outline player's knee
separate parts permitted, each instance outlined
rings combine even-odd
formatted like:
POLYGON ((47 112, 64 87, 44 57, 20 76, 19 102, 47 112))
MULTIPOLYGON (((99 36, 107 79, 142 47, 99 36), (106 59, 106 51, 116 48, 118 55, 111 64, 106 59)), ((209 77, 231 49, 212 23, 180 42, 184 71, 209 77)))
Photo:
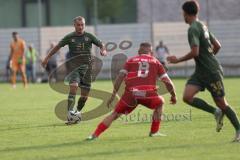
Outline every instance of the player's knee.
POLYGON ((151 106, 156 106, 151 108, 157 108, 155 109, 159 108, 163 108, 161 107, 164 105, 165 101, 163 97, 161 96, 159 96, 157 100, 153 100, 151 104, 151 106))
POLYGON ((182 99, 185 103, 190 104, 192 103, 193 99, 193 97, 188 95, 184 95, 182 99))
POLYGON ((161 96, 159 96, 160 103, 159 106, 160 106, 164 105, 165 101, 163 97, 161 96))
POLYGON ((78 84, 76 83, 72 83, 74 84, 70 84, 70 93, 72 94, 76 94, 78 88, 78 84))
POLYGON ((70 88, 77 88, 78 87, 78 83, 75 82, 68 85, 70 85, 70 88))

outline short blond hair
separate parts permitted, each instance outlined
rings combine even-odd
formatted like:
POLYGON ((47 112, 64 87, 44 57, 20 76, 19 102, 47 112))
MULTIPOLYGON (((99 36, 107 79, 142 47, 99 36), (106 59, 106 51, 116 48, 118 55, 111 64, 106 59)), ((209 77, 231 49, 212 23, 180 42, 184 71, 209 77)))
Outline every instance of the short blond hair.
POLYGON ((78 16, 74 18, 73 20, 74 24, 76 21, 83 21, 85 24, 85 18, 81 16, 78 16))

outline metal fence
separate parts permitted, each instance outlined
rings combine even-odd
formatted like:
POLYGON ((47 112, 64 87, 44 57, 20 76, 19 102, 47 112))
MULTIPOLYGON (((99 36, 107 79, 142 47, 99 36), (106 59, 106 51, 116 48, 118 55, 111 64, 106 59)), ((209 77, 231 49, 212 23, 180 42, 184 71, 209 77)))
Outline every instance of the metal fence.
MULTIPOLYGON (((159 40, 163 40, 170 50, 171 53, 177 55, 177 56, 185 54, 189 51, 189 48, 187 40, 187 30, 188 26, 182 22, 170 22, 166 23, 129 24, 109 25, 97 25, 97 36, 106 43, 113 42, 117 45, 117 48, 109 53, 109 56, 102 58, 103 64, 103 68, 98 77, 100 79, 109 77, 112 61, 112 57, 117 54, 124 54, 129 57, 137 54, 137 50, 140 43, 144 41, 152 42, 154 47, 158 44, 159 40), (125 45, 122 42, 126 40, 132 42, 132 45, 126 49, 122 49, 121 45, 125 45)), ((11 39, 11 32, 15 31, 19 32, 20 36, 26 40, 27 44, 33 43, 38 52, 39 61, 46 53, 46 52, 49 47, 49 43, 53 41, 58 41, 66 34, 73 31, 74 27, 68 26, 70 27, 43 27, 39 29, 37 28, 24 28, 0 29, 0 69, 1 81, 5 80, 4 76, 6 63, 10 50, 9 46, 11 39)), ((240 76, 240 57, 239 53, 240 35, 240 20, 232 20, 230 21, 212 21, 209 24, 209 28, 222 43, 222 48, 220 52, 217 56, 223 67, 227 76, 240 76)), ((192 60, 187 62, 176 65, 169 65, 171 71, 169 74, 172 76, 189 76, 192 72, 194 64, 192 60)), ((87 26, 87 31, 95 33, 96 29, 94 26, 87 26)), ((61 50, 62 58, 67 51, 67 47, 65 47, 61 50)), ((38 62, 37 73, 43 72, 43 71, 38 62)), ((96 56, 99 56, 95 49, 93 51, 96 56)), ((63 62, 60 60, 59 64, 63 62)))

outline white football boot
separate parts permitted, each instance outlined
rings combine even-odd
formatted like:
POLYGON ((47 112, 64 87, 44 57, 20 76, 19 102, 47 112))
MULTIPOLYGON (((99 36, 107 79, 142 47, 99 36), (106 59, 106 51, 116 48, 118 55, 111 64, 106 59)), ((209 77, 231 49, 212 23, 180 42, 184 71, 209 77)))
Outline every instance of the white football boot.
POLYGON ((231 142, 240 142, 240 130, 236 132, 236 135, 233 141, 231 142))
POLYGON ((67 117, 67 121, 65 123, 66 125, 70 125, 77 124, 81 121, 81 113, 77 111, 71 110, 70 112, 69 110, 67 117))
POLYGON ((166 137, 168 135, 158 132, 154 133, 150 133, 149 136, 150 137, 166 137))

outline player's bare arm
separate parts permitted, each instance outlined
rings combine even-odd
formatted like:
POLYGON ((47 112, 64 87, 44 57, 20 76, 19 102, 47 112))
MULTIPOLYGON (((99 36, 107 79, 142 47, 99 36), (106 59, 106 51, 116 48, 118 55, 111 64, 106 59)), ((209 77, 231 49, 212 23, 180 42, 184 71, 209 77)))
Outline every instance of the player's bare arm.
POLYGON ((21 57, 21 61, 23 61, 25 54, 27 51, 27 47, 24 41, 23 46, 23 53, 21 57))
POLYGON ((170 78, 169 78, 167 74, 165 76, 164 74, 162 78, 161 79, 161 80, 165 85, 168 91, 171 95, 170 103, 172 104, 176 104, 177 102, 176 94, 174 85, 170 78))
POLYGON ((108 108, 110 106, 116 95, 116 94, 118 91, 126 75, 125 73, 120 72, 117 77, 114 83, 114 87, 113 90, 112 95, 108 101, 107 104, 108 108))
POLYGON ((171 63, 175 64, 181 62, 189 60, 194 58, 198 56, 199 54, 199 46, 194 46, 190 49, 192 50, 187 54, 179 58, 178 58, 175 56, 168 56, 167 59, 168 62, 171 63))
POLYGON ((51 49, 45 58, 42 62, 42 65, 45 69, 46 67, 46 66, 49 60, 54 54, 58 52, 61 47, 57 45, 51 49))
POLYGON ((219 51, 221 49, 221 45, 219 41, 216 39, 215 39, 211 41, 213 48, 213 54, 216 55, 219 51))
POLYGON ((98 48, 100 48, 100 52, 101 56, 106 56, 107 54, 106 48, 104 44, 102 43, 100 47, 98 48))
POLYGON ((10 62, 9 63, 11 69, 12 67, 12 62, 13 52, 13 48, 11 46, 10 53, 10 62))

